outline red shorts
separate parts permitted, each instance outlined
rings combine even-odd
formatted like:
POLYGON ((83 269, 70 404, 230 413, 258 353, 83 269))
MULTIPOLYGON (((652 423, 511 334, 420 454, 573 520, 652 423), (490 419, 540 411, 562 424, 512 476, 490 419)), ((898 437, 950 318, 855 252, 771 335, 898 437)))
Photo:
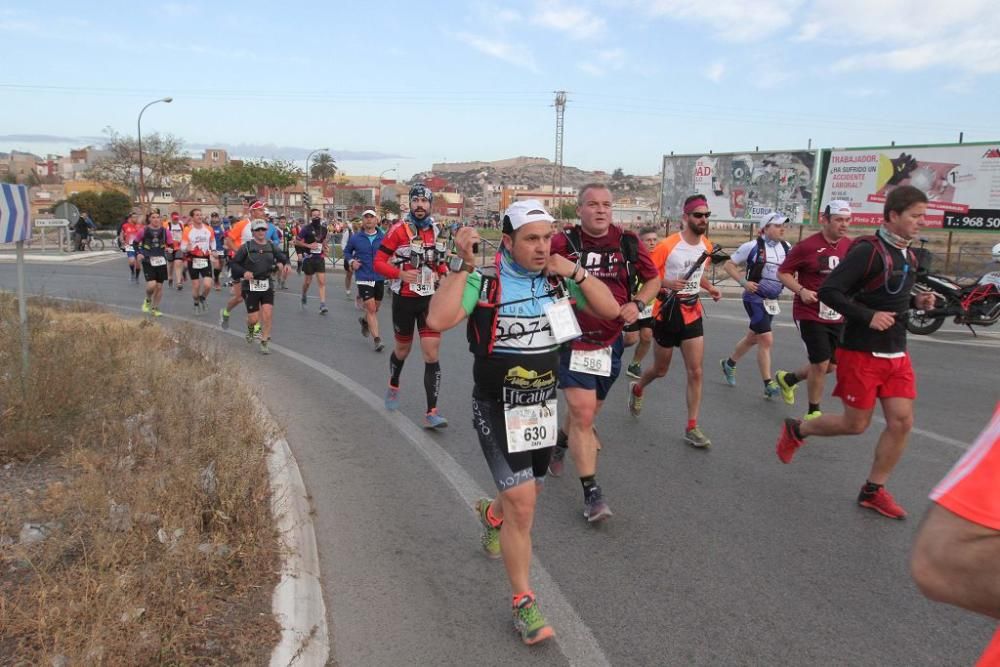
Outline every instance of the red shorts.
POLYGON ((868 410, 874 407, 877 398, 900 398, 913 399, 917 398, 916 381, 909 354, 895 358, 882 358, 873 356, 871 352, 837 349, 837 383, 832 395, 840 397, 846 406, 861 410, 868 410))

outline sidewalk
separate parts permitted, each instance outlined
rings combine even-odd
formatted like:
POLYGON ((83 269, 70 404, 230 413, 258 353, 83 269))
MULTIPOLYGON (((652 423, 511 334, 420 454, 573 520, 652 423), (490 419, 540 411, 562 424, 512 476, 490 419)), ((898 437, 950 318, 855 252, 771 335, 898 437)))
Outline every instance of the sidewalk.
MULTIPOLYGON (((26 248, 24 254, 26 263, 70 263, 122 255, 121 251, 115 250, 72 252, 65 252, 54 250, 42 252, 41 250, 26 248)), ((0 250, 0 262, 16 262, 16 249, 4 245, 0 250)))

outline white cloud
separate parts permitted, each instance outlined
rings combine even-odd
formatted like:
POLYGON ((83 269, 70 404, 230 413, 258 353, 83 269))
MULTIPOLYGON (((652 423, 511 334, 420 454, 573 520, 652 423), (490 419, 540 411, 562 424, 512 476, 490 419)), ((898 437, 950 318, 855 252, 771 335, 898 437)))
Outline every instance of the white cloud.
POLYGON ((467 33, 457 33, 456 37, 462 42, 485 54, 508 63, 534 72, 538 71, 533 55, 524 45, 513 44, 499 39, 488 39, 480 36, 467 33))
POLYGON ((579 64, 578 67, 581 71, 593 76, 602 76, 610 71, 622 70, 626 62, 626 54, 623 48, 612 48, 598 51, 596 55, 595 61, 586 61, 579 64))
POLYGON ((716 61, 707 68, 705 72, 706 77, 711 81, 718 84, 724 76, 727 67, 723 61, 716 61))
POLYGON ((532 19, 533 24, 564 32, 574 39, 585 39, 603 34, 605 28, 605 20, 594 15, 587 8, 566 6, 559 4, 551 4, 540 8, 532 19))
POLYGON ((795 13, 805 0, 713 0, 709 2, 702 0, 633 0, 633 5, 653 16, 682 20, 696 27, 700 25, 708 28, 718 37, 726 41, 743 42, 757 41, 775 34, 790 26, 793 22, 795 13))

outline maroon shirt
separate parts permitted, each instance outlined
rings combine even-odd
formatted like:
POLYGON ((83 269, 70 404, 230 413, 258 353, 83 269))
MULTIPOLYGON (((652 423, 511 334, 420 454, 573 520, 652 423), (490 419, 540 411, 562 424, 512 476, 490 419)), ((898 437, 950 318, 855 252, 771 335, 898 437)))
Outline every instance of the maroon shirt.
MULTIPOLYGON (((557 234, 552 238, 551 253, 561 255, 573 261, 580 259, 581 264, 590 273, 591 279, 596 278, 605 283, 618 303, 624 306, 632 297, 628 283, 628 268, 621 250, 621 238, 623 234, 636 235, 613 224, 603 237, 594 237, 579 229, 582 248, 571 248, 567 234, 557 234)), ((583 312, 577 312, 577 318, 584 336, 571 342, 572 349, 588 350, 599 349, 612 344, 622 331, 624 323, 621 319, 603 320, 583 312)), ((658 273, 643 243, 638 242, 638 261, 635 270, 641 283, 658 278, 658 273)))
MULTIPOLYGON (((851 238, 843 237, 834 244, 829 243, 821 232, 808 237, 792 247, 779 269, 779 273, 797 274, 797 280, 803 288, 817 292, 829 274, 846 256, 852 242, 851 238)), ((830 324, 841 324, 844 318, 834 319, 824 319, 819 316, 819 303, 805 304, 796 294, 793 301, 793 320, 815 321, 830 324)))

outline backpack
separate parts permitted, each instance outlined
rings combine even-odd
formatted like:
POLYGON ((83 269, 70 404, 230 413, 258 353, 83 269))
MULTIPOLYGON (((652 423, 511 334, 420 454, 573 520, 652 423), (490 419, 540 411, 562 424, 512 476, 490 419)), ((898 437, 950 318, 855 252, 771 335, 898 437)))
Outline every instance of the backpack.
MULTIPOLYGON (((639 288, 637 265, 639 260, 639 240, 636 235, 622 230, 620 240, 620 250, 625 260, 628 274, 628 281, 629 297, 634 296, 639 288)), ((582 243, 579 225, 575 225, 564 231, 573 253, 579 256, 582 251, 582 243)))
MULTIPOLYGON (((857 237, 853 243, 867 243, 873 246, 873 250, 866 266, 864 276, 865 282, 861 291, 867 293, 877 291, 886 285, 888 268, 893 266, 892 260, 884 241, 876 235, 857 237), (872 268, 876 254, 880 256, 883 262, 883 269, 872 275, 872 268)), ((900 290, 906 278, 911 271, 915 274, 919 267, 919 263, 916 255, 911 248, 907 248, 904 254, 906 261, 903 268, 904 276, 903 281, 900 285, 900 290)))
MULTIPOLYGON (((747 264, 746 281, 760 282, 766 262, 765 240, 762 236, 758 236, 756 240, 756 251, 748 260, 747 264), (763 256, 765 261, 756 261, 763 256)), ((780 242, 784 250, 786 256, 791 247, 786 241, 782 240, 780 242)))

